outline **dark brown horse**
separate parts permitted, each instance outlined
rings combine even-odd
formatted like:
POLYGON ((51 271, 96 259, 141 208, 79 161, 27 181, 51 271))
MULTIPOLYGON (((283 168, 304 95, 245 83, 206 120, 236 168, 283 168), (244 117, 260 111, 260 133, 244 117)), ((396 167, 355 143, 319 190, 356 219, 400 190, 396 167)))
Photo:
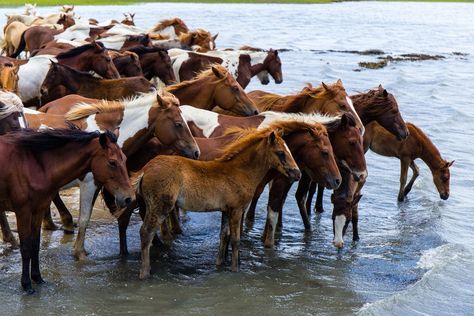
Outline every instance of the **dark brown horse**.
POLYGON ((39 284, 44 283, 39 269, 39 254, 41 223, 45 212, 60 187, 92 171, 97 182, 101 183, 113 193, 118 204, 124 206, 130 203, 135 196, 129 182, 124 156, 116 142, 116 136, 110 133, 101 134, 97 132, 89 133, 74 129, 58 129, 39 132, 32 130, 27 130, 10 133, 8 137, 0 137, 0 160, 3 167, 0 172, 0 207, 5 210, 14 211, 16 215, 22 259, 22 274, 21 283, 24 290, 29 294, 34 293, 31 280, 39 284))
POLYGON ((130 77, 143 76, 143 72, 138 55, 132 52, 126 51, 122 52, 111 50, 108 51, 112 59, 115 66, 122 77, 130 77))
POLYGON ((141 92, 148 92, 153 89, 151 83, 143 77, 135 77, 115 79, 102 79, 95 77, 89 73, 78 71, 68 66, 52 62, 51 67, 41 87, 41 94, 46 97, 50 90, 60 85, 64 86, 68 90, 65 94, 78 94, 90 98, 114 100, 135 95, 141 92))
POLYGON ((139 47, 128 48, 128 51, 132 52, 138 55, 141 67, 143 71, 144 76, 149 80, 155 77, 157 77, 167 85, 174 84, 176 80, 172 67, 170 58, 166 50, 161 48, 155 47, 139 47))

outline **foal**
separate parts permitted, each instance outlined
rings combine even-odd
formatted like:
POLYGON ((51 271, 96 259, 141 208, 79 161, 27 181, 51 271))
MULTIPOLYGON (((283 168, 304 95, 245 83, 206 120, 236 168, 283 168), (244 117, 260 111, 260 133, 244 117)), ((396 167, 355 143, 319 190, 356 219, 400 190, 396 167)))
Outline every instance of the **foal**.
POLYGON ((232 248, 232 271, 238 271, 238 266, 241 219, 245 208, 251 200, 256 187, 270 169, 274 168, 294 180, 298 180, 301 174, 284 140, 271 129, 266 129, 260 131, 250 130, 249 133, 227 147, 219 159, 212 161, 196 161, 176 156, 159 156, 150 161, 143 170, 143 175, 139 178, 137 190, 144 200, 146 208, 146 214, 140 231, 142 255, 142 262, 140 272, 140 279, 148 277, 150 273, 150 255, 149 251, 153 237, 158 228, 174 209, 175 205, 183 209, 194 211, 222 211, 221 237, 217 265, 222 264, 230 237, 232 248))
POLYGON ((434 183, 439 193, 441 199, 446 200, 449 198, 450 188, 450 172, 449 168, 453 165, 454 161, 449 162, 443 159, 439 151, 424 132, 418 127, 410 122, 406 124, 409 131, 408 137, 404 140, 398 140, 390 133, 376 122, 368 124, 364 138, 364 146, 369 149, 380 155, 399 158, 401 163, 400 186, 398 197, 398 201, 403 201, 407 195, 411 190, 414 183, 419 174, 419 169, 415 162, 417 158, 421 159, 427 164, 431 171, 434 183), (413 174, 407 185, 406 185, 409 166, 412 170, 413 174))

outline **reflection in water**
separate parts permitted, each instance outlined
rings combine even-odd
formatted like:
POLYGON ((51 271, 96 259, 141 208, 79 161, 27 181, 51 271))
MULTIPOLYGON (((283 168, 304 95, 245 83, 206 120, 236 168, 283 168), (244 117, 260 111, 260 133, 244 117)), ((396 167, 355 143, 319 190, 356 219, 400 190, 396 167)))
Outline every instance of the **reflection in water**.
MULTIPOLYGON (((219 34, 218 47, 238 47, 243 44, 261 47, 288 48, 293 50, 279 53, 283 62, 284 84, 264 86, 266 90, 282 93, 296 92, 307 82, 334 81, 341 77, 350 95, 382 84, 397 97, 403 116, 425 130, 446 158, 457 160, 452 172, 451 198, 447 201, 440 201, 427 167, 420 163, 421 173, 406 203, 397 203, 399 161, 367 153, 369 176, 360 206, 360 242, 350 242, 351 228, 347 233, 345 247, 338 252, 332 245, 332 225, 328 192, 325 198, 325 214, 312 214, 312 232, 305 232, 291 190, 284 212, 284 225, 273 250, 264 249, 261 239, 265 217, 267 193, 260 198, 254 226, 246 228, 242 237, 241 273, 231 273, 229 265, 219 270, 214 265, 217 252, 220 214, 202 214, 186 213, 183 217, 183 235, 169 245, 152 251, 152 280, 138 281, 140 257, 139 220, 135 215, 128 232, 130 255, 125 261, 119 258, 118 228, 112 217, 101 214, 90 226, 85 247, 91 252, 86 263, 75 262, 72 256, 73 235, 65 235, 61 231, 43 232, 41 262, 47 284, 37 288, 39 293, 31 297, 23 296, 19 286, 20 252, 0 245, 0 305, 2 314, 88 314, 157 313, 171 315, 270 314, 274 315, 303 314, 346 314, 359 311, 376 315, 389 313, 403 314, 416 312, 465 314, 474 308, 472 301, 473 290, 463 286, 474 282, 472 263, 472 216, 471 198, 473 179, 467 170, 472 170, 472 148, 467 145, 474 134, 469 123, 474 116, 471 104, 472 64, 473 46, 467 39, 474 37, 472 24, 473 6, 462 4, 343 3, 328 5, 265 5, 265 10, 256 5, 151 4, 133 6, 138 25, 148 27, 159 19, 178 15, 193 28, 200 26, 219 34), (444 60, 391 64, 380 70, 353 71, 359 62, 372 57, 336 52, 322 54, 313 50, 356 50, 379 49, 391 54, 416 53, 442 54, 448 57, 444 60), (456 306, 442 306, 448 294, 458 298, 456 306), (469 53, 465 56, 451 55, 451 51, 469 53), (443 17, 449 13, 452 18, 446 24, 443 17)), ((90 7, 77 7, 77 15, 104 20, 113 18, 109 11, 90 7)), ((248 91, 263 88, 256 80, 248 87, 248 91)), ((129 12, 131 7, 114 7, 114 12, 129 12)), ((1 8, 0 13, 11 12, 1 8)))

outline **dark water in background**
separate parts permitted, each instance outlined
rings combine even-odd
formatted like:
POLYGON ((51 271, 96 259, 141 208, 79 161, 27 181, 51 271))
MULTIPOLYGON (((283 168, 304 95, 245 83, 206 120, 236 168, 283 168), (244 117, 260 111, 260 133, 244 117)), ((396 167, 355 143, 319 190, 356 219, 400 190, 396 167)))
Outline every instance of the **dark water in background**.
MULTIPOLYGON (((286 315, 341 314, 356 313, 377 315, 386 314, 474 314, 473 211, 471 200, 474 188, 472 155, 474 80, 474 4, 378 3, 363 2, 323 5, 268 5, 149 4, 132 6, 96 7, 76 7, 77 14, 102 20, 121 17, 122 12, 136 12, 137 25, 147 27, 164 18, 179 16, 192 28, 201 27, 219 34, 217 45, 221 48, 250 44, 257 47, 291 49, 281 54, 284 69, 284 84, 271 84, 263 89, 283 93, 299 91, 305 83, 333 82, 341 77, 348 92, 353 93, 374 87, 381 83, 397 97, 404 118, 424 129, 447 159, 456 161, 452 169, 451 196, 447 202, 439 199, 428 168, 420 161, 421 174, 405 203, 396 202, 400 161, 367 153, 369 177, 360 206, 360 242, 353 245, 347 235, 345 248, 339 252, 331 245, 332 235, 329 198, 324 199, 327 212, 317 218, 313 216, 313 232, 305 235, 292 192, 285 206, 283 231, 274 250, 265 250, 260 239, 265 217, 266 194, 261 198, 254 227, 246 230, 242 237, 242 261, 240 273, 231 273, 229 269, 217 270, 214 264, 217 251, 220 214, 186 214, 183 233, 166 251, 154 255, 152 280, 138 281, 139 253, 138 218, 129 229, 129 248, 132 254, 126 262, 118 258, 118 231, 113 221, 96 221, 90 226, 86 246, 90 252, 90 262, 82 264, 72 260, 72 238, 59 232, 43 234, 41 261, 43 276, 50 282, 33 297, 24 297, 19 287, 20 269, 18 251, 0 257, 0 315, 62 313, 85 315, 160 313, 166 315, 201 314, 208 315, 237 314, 286 315), (390 54, 413 53, 443 54, 446 60, 396 63, 380 70, 353 71, 359 61, 374 61, 375 57, 341 53, 322 53, 326 50, 359 50, 380 49, 390 54), (466 53, 466 56, 453 55, 452 51, 466 53)), ((262 89, 261 85, 254 80, 247 90, 262 89)), ((0 9, 2 26, 4 13, 15 9, 0 9)))

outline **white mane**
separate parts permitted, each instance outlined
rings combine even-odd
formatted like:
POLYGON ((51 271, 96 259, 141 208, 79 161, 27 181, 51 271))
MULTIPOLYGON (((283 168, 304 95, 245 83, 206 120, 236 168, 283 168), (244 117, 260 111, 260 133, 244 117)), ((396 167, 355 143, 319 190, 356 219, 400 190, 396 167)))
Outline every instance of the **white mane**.
POLYGON ((318 113, 307 114, 301 113, 287 113, 279 112, 267 111, 259 114, 260 116, 264 116, 265 118, 260 125, 258 129, 266 128, 272 123, 276 121, 296 121, 309 124, 319 123, 324 124, 330 123, 340 119, 340 116, 329 116, 324 114, 318 113))
POLYGON ((5 118, 11 114, 17 112, 23 112, 23 104, 20 98, 15 94, 11 92, 3 90, 0 90, 0 103, 4 104, 0 107, 0 120, 5 118))

